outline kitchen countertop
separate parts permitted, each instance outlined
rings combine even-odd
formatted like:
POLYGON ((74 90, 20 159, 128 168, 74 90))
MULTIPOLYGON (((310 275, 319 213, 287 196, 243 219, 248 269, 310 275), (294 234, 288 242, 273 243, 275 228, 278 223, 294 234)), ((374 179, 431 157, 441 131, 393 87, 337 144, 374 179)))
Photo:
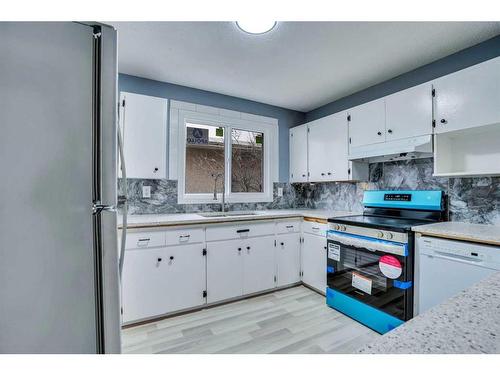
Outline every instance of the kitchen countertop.
MULTIPOLYGON (((138 228, 179 225, 204 224, 229 222, 258 220, 299 217, 325 220, 331 217, 347 216, 359 214, 354 212, 325 210, 317 209, 288 209, 284 210, 263 210, 251 211, 256 213, 255 215, 241 216, 217 217, 205 217, 196 213, 162 214, 128 215, 127 219, 128 223, 127 228, 138 228)), ((118 227, 122 228, 122 218, 119 217, 118 227)))
POLYGON ((476 284, 439 305, 416 317, 360 349, 359 353, 384 354, 426 354, 433 353, 440 354, 451 353, 455 354, 492 353, 500 353, 500 271, 476 284))
POLYGON ((441 223, 436 223, 412 227, 412 230, 418 233, 431 236, 468 241, 500 246, 500 226, 479 224, 473 224, 457 222, 439 222, 441 223))

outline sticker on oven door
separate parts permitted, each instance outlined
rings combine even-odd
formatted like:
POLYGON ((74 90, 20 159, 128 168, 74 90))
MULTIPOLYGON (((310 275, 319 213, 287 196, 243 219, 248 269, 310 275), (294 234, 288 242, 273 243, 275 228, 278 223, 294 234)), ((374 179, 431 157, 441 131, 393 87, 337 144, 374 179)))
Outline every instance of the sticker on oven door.
POLYGON ((352 272, 352 286, 362 291, 371 295, 372 291, 372 280, 369 278, 361 275, 355 272, 352 272))
POLYGON ((328 258, 335 261, 340 261, 340 245, 338 245, 333 243, 329 243, 328 246, 328 258))
POLYGON ((385 255, 380 258, 379 263, 379 268, 383 275, 391 279, 397 279, 402 273, 402 266, 398 259, 391 255, 385 255))

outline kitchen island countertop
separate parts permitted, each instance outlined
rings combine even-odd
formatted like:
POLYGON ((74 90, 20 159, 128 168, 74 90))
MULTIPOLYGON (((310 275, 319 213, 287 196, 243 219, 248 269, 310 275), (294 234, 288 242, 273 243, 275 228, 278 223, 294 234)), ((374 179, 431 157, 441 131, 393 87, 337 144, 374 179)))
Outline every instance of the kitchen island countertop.
POLYGON ((437 306, 414 318, 390 332, 376 339, 358 351, 362 354, 446 354, 500 353, 500 271, 465 290, 437 306))

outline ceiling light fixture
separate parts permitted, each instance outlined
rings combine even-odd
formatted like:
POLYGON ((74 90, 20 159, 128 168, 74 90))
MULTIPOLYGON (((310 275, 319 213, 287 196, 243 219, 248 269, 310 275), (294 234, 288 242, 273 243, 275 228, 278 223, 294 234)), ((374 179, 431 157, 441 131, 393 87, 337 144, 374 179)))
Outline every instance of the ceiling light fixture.
POLYGON ((245 21, 236 21, 236 24, 239 29, 247 33, 252 34, 262 34, 266 33, 270 31, 275 27, 277 23, 276 21, 256 20, 247 20, 245 21))

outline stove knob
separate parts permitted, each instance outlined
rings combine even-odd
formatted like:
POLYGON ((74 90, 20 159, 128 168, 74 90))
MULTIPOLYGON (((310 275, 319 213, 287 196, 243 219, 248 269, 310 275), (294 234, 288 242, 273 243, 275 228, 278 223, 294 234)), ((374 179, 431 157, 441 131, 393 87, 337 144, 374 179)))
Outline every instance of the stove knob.
POLYGON ((335 224, 334 227, 334 229, 338 231, 339 229, 340 231, 340 225, 339 224, 335 224))
POLYGON ((383 238, 384 237, 384 233, 381 231, 380 230, 377 234, 378 239, 379 238, 383 238))
POLYGON ((341 228, 342 231, 346 231, 347 229, 345 225, 342 225, 341 228))
POLYGON ((393 238, 393 234, 389 232, 387 233, 386 234, 386 238, 388 239, 392 239, 393 238))

